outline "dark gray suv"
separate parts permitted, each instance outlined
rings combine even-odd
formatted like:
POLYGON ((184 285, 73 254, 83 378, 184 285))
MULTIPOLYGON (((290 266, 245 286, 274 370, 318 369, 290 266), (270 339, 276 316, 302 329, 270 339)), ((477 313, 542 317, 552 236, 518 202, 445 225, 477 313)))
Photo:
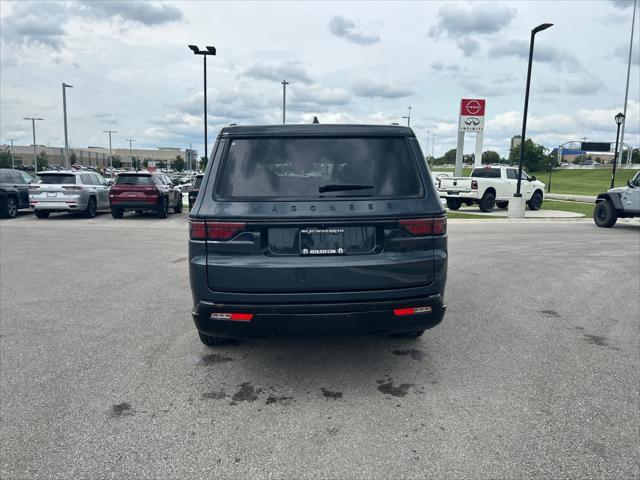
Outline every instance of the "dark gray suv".
POLYGON ((400 126, 313 125, 237 126, 224 128, 219 135, 190 217, 189 261, 194 320, 203 344, 217 345, 238 337, 335 333, 383 333, 415 338, 442 321, 446 307, 443 299, 447 270, 446 216, 413 130, 400 126))

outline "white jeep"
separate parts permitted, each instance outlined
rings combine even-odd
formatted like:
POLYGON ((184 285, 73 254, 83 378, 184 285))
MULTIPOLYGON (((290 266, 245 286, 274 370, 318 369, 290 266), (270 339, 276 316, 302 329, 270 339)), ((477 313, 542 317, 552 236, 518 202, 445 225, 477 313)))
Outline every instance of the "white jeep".
POLYGON ((616 222, 618 218, 640 217, 640 171, 638 171, 633 178, 629 180, 626 187, 620 187, 609 189, 606 193, 602 193, 597 196, 596 203, 593 214, 594 222, 600 227, 608 228, 613 226, 616 222))

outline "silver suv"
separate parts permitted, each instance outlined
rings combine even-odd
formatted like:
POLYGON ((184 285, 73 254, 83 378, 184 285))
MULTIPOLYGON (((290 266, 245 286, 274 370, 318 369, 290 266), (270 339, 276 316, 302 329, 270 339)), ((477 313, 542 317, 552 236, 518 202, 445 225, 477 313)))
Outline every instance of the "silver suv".
POLYGON ((81 212, 85 218, 94 218, 98 210, 109 210, 109 186, 106 180, 98 173, 87 171, 80 172, 72 171, 46 171, 38 174, 36 180, 29 186, 29 194, 30 204, 38 218, 48 218, 51 212, 81 212))

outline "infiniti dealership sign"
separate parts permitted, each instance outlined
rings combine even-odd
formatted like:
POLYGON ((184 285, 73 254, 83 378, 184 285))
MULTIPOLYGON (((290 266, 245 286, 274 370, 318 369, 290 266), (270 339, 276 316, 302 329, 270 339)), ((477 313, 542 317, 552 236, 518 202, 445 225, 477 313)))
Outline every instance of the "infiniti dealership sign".
POLYGON ((459 132, 482 132, 484 129, 485 99, 462 99, 459 120, 459 132))

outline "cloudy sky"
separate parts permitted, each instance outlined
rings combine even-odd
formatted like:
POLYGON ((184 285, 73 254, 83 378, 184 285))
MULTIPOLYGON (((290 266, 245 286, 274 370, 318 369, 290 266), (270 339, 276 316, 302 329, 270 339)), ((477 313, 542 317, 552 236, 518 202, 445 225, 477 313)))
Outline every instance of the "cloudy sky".
MULTIPOLYGON (((613 141, 615 133, 614 115, 623 107, 633 3, 625 0, 500 2, 320 3, 267 2, 249 3, 107 1, 17 2, 3 0, 0 6, 0 144, 14 137, 17 144, 31 144, 31 128, 24 116, 39 116, 45 119, 37 125, 38 144, 64 145, 61 81, 75 86, 67 92, 70 142, 72 146, 108 146, 105 129, 117 130, 113 146, 126 147, 125 139, 135 138, 137 147, 195 147, 203 154, 202 89, 202 57, 193 56, 186 44, 215 45, 219 54, 209 60, 209 132, 211 144, 223 124, 281 123, 282 79, 292 82, 287 91, 287 121, 309 123, 316 114, 322 123, 399 123, 412 105, 412 124, 425 151, 432 149, 428 131, 436 135, 434 152, 437 156, 454 147, 460 98, 485 98, 488 104, 484 146, 506 155, 511 135, 520 133, 530 29, 546 21, 556 25, 537 36, 530 104, 528 134, 550 149, 565 141, 585 137, 593 141, 613 141)), ((640 29, 637 21, 628 106, 627 143, 640 146, 640 29)), ((475 146, 471 136, 464 149, 470 153, 475 146)))

